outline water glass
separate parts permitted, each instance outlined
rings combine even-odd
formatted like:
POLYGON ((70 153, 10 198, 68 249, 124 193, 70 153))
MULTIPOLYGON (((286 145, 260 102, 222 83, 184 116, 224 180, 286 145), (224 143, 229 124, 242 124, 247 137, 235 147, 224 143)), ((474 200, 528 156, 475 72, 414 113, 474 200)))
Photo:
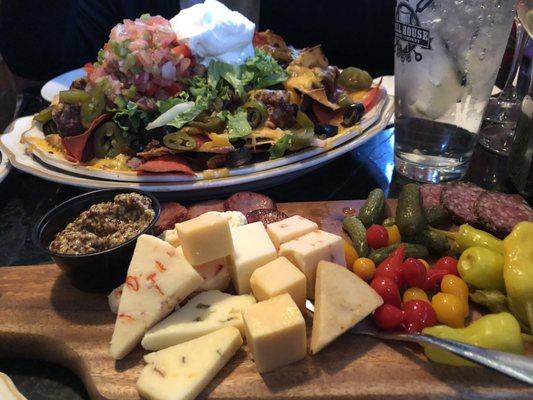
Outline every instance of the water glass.
POLYGON ((397 0, 395 18, 395 162, 398 173, 414 180, 436 182, 461 178, 465 174, 475 145, 483 114, 491 93, 511 29, 514 15, 514 0, 397 0))

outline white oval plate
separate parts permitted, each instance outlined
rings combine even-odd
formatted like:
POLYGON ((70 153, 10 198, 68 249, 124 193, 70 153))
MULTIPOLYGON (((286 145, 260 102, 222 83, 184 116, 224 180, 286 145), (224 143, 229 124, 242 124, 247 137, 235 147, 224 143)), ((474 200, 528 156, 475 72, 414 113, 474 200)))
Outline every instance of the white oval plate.
POLYGON ((45 83, 41 89, 41 96, 47 101, 51 102, 55 95, 57 95, 60 91, 67 90, 70 88, 71 83, 75 80, 85 76, 85 72, 83 68, 79 68, 60 75, 52 79, 45 83))
MULTIPOLYGON (((346 132, 341 135, 326 140, 327 144, 323 147, 312 147, 272 160, 258 162, 241 167, 229 169, 229 177, 240 176, 271 169, 298 162, 325 152, 359 136, 371 126, 382 119, 385 106, 389 100, 386 91, 381 90, 379 103, 367 113, 353 131, 346 132)), ((32 153, 43 162, 53 167, 69 172, 93 178, 129 182, 188 182, 204 180, 213 177, 213 172, 207 176, 203 172, 199 172, 194 176, 173 173, 139 174, 133 171, 116 171, 90 168, 85 165, 71 162, 60 154, 51 154, 36 147, 32 146, 32 153)), ((37 125, 25 132, 24 136, 44 139, 44 133, 37 125)))
POLYGON ((6 177, 9 173, 11 166, 9 162, 9 160, 6 154, 0 147, 0 182, 2 182, 6 177))
POLYGON ((181 198, 194 197, 210 194, 228 192, 237 186, 241 190, 254 190, 283 183, 295 178, 333 160, 341 155, 358 147, 373 137, 384 129, 393 112, 393 101, 389 97, 384 107, 383 118, 361 135, 337 147, 301 161, 271 169, 239 176, 223 178, 202 180, 190 182, 126 182, 103 180, 73 174, 48 166, 35 157, 26 153, 26 146, 20 142, 21 135, 31 127, 31 117, 20 118, 12 123, 0 137, 0 145, 5 151, 14 167, 20 170, 53 182, 74 186, 86 189, 109 188, 137 188, 153 192, 180 192, 181 198))

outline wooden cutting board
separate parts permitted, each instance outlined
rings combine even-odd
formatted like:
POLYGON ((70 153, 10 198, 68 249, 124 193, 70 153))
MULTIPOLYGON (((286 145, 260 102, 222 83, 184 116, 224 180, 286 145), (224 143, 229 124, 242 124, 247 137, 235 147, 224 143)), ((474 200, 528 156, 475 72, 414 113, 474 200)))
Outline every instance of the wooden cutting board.
MULTIPOLYGON (((434 364, 427 361, 418 346, 387 342, 346 334, 319 354, 273 372, 260 375, 244 349, 240 350, 201 394, 198 398, 227 399, 377 399, 381 398, 410 399, 533 399, 533 388, 484 368, 452 367, 434 364)), ((115 317, 109 310, 106 295, 83 293, 72 287, 55 265, 0 268, 0 356, 19 356, 42 359, 63 365, 72 370, 82 379, 92 399, 138 399, 135 383, 143 366, 142 357, 145 352, 139 347, 123 360, 116 362, 108 355, 108 343, 111 338, 115 317)), ((338 201, 332 202, 289 203, 278 206, 289 215, 298 214, 316 221, 322 229, 340 235, 343 213, 358 210, 362 201, 338 201)), ((533 355, 533 349, 529 346, 528 353, 533 355)))

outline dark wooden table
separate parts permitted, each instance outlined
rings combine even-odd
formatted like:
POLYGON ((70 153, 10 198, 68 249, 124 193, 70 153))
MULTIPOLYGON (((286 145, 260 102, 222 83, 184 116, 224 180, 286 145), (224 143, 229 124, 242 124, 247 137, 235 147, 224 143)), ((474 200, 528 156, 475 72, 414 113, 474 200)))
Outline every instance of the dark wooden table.
MULTIPOLYGON (((262 191, 278 202, 339 200, 365 198, 370 190, 377 187, 382 188, 389 197, 396 197, 399 189, 406 181, 394 173, 393 152, 394 130, 390 127, 359 148, 312 172, 291 182, 262 191)), ((49 182, 27 174, 13 170, 6 180, 0 184, 0 266, 45 263, 51 261, 32 245, 30 236, 32 227, 39 217, 54 205, 80 193, 78 189, 49 182)), ((26 397, 31 400, 57 399, 68 400, 88 399, 84 388, 78 378, 64 368, 37 360, 7 359, 0 358, 0 370, 8 374, 26 397)), ((475 151, 471 167, 466 178, 485 188, 514 192, 507 178, 507 160, 479 147, 475 151)))

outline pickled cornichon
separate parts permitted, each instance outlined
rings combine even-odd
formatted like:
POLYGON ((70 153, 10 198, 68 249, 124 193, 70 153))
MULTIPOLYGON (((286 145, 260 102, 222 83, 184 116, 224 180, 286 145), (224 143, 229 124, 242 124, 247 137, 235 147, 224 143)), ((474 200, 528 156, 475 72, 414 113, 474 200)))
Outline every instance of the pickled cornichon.
POLYGON ((385 203, 385 196, 383 190, 378 188, 371 191, 364 204, 360 209, 358 215, 359 220, 362 222, 367 229, 374 224, 380 224, 383 218, 385 203))
POLYGON ((414 258, 421 258, 423 259, 427 257, 429 253, 427 248, 422 245, 409 243, 397 243, 372 251, 368 257, 377 264, 381 263, 384 260, 395 250, 401 245, 405 246, 404 247, 404 257, 407 258, 411 257, 414 258))
POLYGON ((369 253, 370 249, 366 239, 366 229, 362 222, 358 218, 353 216, 350 216, 343 219, 343 229, 347 232, 351 239, 354 247, 360 257, 366 257, 369 253))
POLYGON ((398 227, 402 235, 413 236, 419 234, 426 228, 427 224, 426 215, 422 207, 422 201, 418 184, 410 183, 403 186, 399 196, 395 219, 398 227))

